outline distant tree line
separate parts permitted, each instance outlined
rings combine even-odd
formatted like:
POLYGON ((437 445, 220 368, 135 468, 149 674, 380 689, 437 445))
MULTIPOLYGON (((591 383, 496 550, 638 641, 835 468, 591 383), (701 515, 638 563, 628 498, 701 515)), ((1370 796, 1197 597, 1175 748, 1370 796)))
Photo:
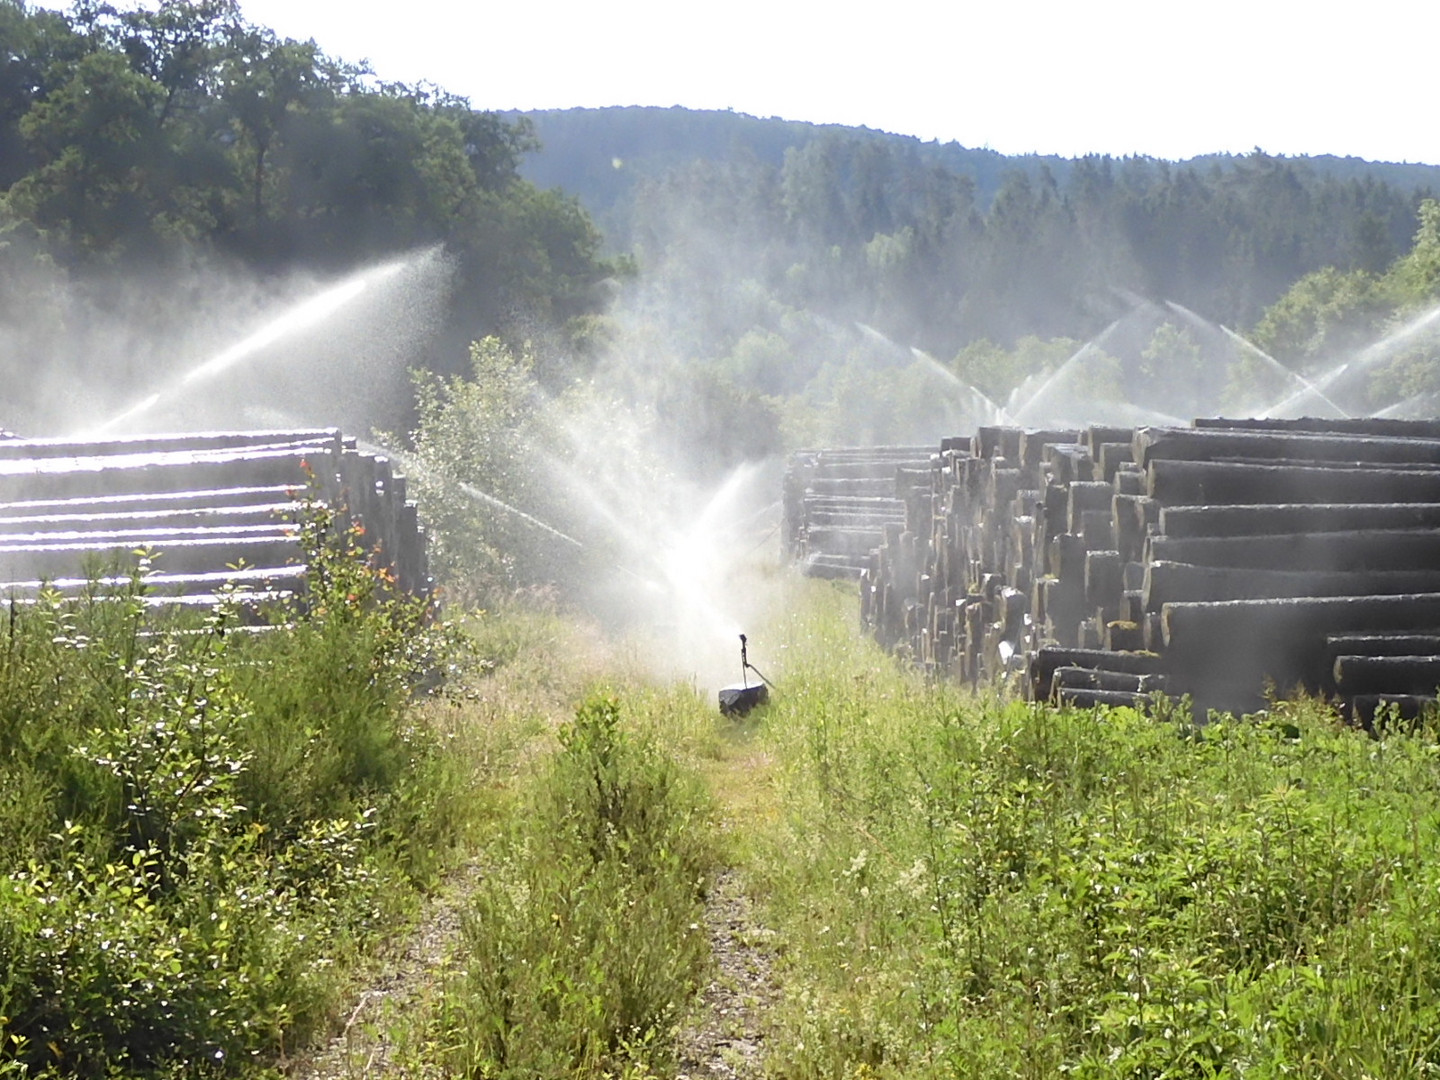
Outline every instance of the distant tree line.
POLYGON ((644 269, 663 274, 724 335, 730 297, 713 292, 716 274, 757 285, 787 307, 871 323, 893 338, 946 357, 980 338, 1011 343, 1026 335, 1087 337, 1126 309, 1136 296, 1176 301, 1231 327, 1249 327, 1299 277, 1323 267, 1378 273, 1405 250, 1415 229, 1417 207, 1426 194, 1369 177, 1342 179, 1318 173, 1304 162, 1257 153, 1225 163, 1176 166, 1144 159, 1083 158, 1069 163, 1063 184, 1048 166, 1010 172, 988 203, 981 202, 973 178, 926 159, 913 144, 867 137, 822 136, 787 152, 778 167, 742 151, 723 161, 696 159, 636 185, 628 218, 633 246, 644 269))
MULTIPOLYGON (((944 382, 936 363, 1001 404, 1019 382, 1054 369, 1111 322, 1150 301, 1172 301, 1256 339, 1286 363, 1316 363, 1282 341, 1297 319, 1335 323, 1356 343, 1386 332, 1403 305, 1394 284, 1428 247, 1416 231, 1440 168, 1253 154, 1171 163, 1141 158, 1015 158, 858 129, 842 129, 680 109, 603 109, 536 113, 533 118, 545 146, 521 166, 526 173, 573 189, 608 227, 610 244, 633 255, 640 272, 627 325, 646 329, 624 343, 633 355, 663 343, 695 380, 694 369, 735 400, 729 432, 752 431, 737 418, 773 416, 788 443, 927 438, 969 422, 987 406, 944 382)), ((1129 363, 1159 372, 1178 360, 1141 341, 1129 363)))

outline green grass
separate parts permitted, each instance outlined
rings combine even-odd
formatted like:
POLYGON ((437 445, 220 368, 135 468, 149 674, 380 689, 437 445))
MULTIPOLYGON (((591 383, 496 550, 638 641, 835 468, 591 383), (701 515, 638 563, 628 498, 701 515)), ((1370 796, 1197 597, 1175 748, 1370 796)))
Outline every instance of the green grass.
POLYGON ((229 633, 224 614, 182 628, 153 615, 132 591, 7 611, 0 657, 0 1077, 258 1075, 328 1026, 373 957, 462 859, 479 868, 459 940, 439 986, 394 1031, 412 1073, 485 1077, 647 1076, 674 1071, 676 1035, 709 964, 702 905, 716 869, 732 866, 758 900, 783 994, 769 1021, 766 1068, 769 1077, 1423 1077, 1440 1068, 1440 757, 1433 722, 1377 740, 1340 726, 1319 702, 1279 703, 1266 715, 1194 728, 1121 710, 1054 710, 926 684, 856 635, 852 594, 824 582, 786 582, 786 615, 752 634, 778 687, 770 707, 741 722, 720 719, 709 696, 637 677, 572 620, 533 606, 477 616, 440 652, 415 617, 339 567, 293 628, 255 637, 229 633), (450 669, 441 691, 413 698, 416 676, 439 661, 450 669))
POLYGON ((521 787, 508 825, 489 850, 486 873, 468 908, 455 976, 445 992, 429 1048, 452 1074, 483 1077, 585 1077, 605 1075, 648 1075, 671 1064, 672 1036, 677 1021, 705 968, 708 952, 702 917, 703 895, 715 855, 709 841, 708 802, 697 780, 641 724, 625 723, 616 698, 595 695, 558 732, 560 746, 521 787))

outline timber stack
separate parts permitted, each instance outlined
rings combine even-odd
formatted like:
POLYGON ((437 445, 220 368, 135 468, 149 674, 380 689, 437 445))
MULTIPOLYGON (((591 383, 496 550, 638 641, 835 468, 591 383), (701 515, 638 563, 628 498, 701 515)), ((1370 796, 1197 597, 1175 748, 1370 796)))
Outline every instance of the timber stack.
POLYGON ((801 564, 807 574, 821 578, 858 578, 887 526, 904 524, 911 476, 924 475, 927 485, 932 450, 926 447, 892 446, 795 452, 783 478, 783 545, 788 558, 801 564))
POLYGON ((34 596, 43 587, 70 594, 86 590, 97 576, 101 584, 120 584, 145 559, 148 603, 196 607, 213 605, 227 583, 243 587, 242 600, 257 603, 303 592, 306 572, 297 526, 309 499, 339 510, 337 527, 361 526, 363 545, 379 564, 390 569, 399 588, 416 594, 429 589, 425 542, 414 503, 406 500, 406 482, 385 457, 362 452, 336 429, 164 435, 102 440, 0 439, 0 594, 10 599, 34 596))
MULTIPOLYGON (((1263 707, 1267 693, 1301 690, 1337 699, 1356 721, 1369 727, 1378 712, 1410 718, 1435 700, 1440 681, 1440 421, 1205 419, 1188 428, 1091 428, 1061 432, 988 426, 969 438, 946 439, 922 468, 914 457, 895 468, 889 491, 867 490, 867 498, 889 498, 892 517, 880 524, 859 571, 862 623, 877 640, 939 678, 1012 685, 1037 699, 1144 707, 1188 695, 1202 720, 1212 710, 1243 712, 1263 707)), ((787 491, 787 529, 792 510, 809 496, 787 491)))

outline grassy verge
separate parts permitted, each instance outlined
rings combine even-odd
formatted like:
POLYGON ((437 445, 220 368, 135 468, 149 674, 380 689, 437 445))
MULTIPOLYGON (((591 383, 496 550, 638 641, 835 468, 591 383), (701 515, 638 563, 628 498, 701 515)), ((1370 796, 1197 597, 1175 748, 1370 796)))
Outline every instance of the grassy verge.
POLYGON ((481 868, 446 983, 398 1027, 415 1074, 502 1077, 646 1076, 673 1068, 675 1030, 709 964, 701 909, 716 866, 738 866, 773 932, 783 993, 768 1041, 768 1076, 1430 1076, 1440 1062, 1440 760, 1434 728, 1374 740, 1340 727, 1315 703, 1280 704, 1267 716, 1194 729, 1121 711, 1039 709, 922 684, 854 634, 852 594, 818 582, 791 582, 786 616, 759 635, 779 691, 764 714, 739 724, 719 720, 708 696, 619 676, 620 690, 586 691, 610 665, 565 619, 528 609, 469 620, 466 669, 418 706, 410 698, 414 672, 435 659, 410 610, 366 600, 366 581, 336 577, 289 629, 255 637, 231 632, 224 612, 185 627, 161 622, 132 590, 7 611, 0 663, 0 1076, 251 1076, 328 1023, 361 962, 461 857, 481 868))
POLYGON ((770 1074, 779 1077, 942 1076, 1430 1076, 1440 1059, 1440 794, 1440 758, 1433 730, 1376 741, 1342 728, 1316 704, 1282 704, 1267 718, 1220 723, 1199 733, 1120 709, 1097 713, 1009 704, 921 686, 844 630, 851 602, 822 589, 806 592, 788 626, 782 687, 760 733, 781 784, 776 824, 751 849, 752 877, 766 892, 768 916, 781 935, 787 996, 771 1043, 770 1074))

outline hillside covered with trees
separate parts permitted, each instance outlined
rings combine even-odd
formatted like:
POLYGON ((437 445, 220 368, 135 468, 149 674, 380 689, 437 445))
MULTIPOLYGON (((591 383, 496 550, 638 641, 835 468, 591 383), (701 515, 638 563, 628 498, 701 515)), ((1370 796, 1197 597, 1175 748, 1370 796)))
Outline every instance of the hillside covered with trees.
POLYGON ((651 269, 692 238, 697 221, 718 223, 704 243, 711 256, 724 254, 743 277, 764 283, 797 306, 864 320, 897 339, 945 356, 980 336, 1008 342, 1030 333, 1087 336, 1124 306, 1115 289, 1176 301, 1228 326, 1249 326, 1295 279, 1322 266, 1380 271, 1409 246, 1419 200, 1440 188, 1440 167, 1362 163, 1352 159, 1213 156, 1176 164, 1153 159, 1017 157, 875 132, 691 110, 639 108, 528 113, 544 147, 523 165, 527 174, 570 189, 651 269))
MULTIPOLYGON (((945 397, 937 365, 1001 403, 1028 377, 1042 378, 1109 326, 1148 306, 1178 305, 1185 327, 1148 325, 1134 339, 1122 366, 1156 375, 1201 348, 1187 333, 1220 337, 1219 323, 1311 371, 1340 357, 1300 356, 1277 337, 1275 304, 1295 309, 1294 283, 1377 281, 1412 253, 1424 201, 1440 188, 1440 168, 1332 157, 1214 156, 1176 163, 1144 158, 1019 158, 878 132, 684 109, 615 108, 528 113, 543 147, 521 164, 525 175, 572 190, 605 226, 610 247, 634 255, 639 273, 625 325, 647 329, 626 348, 644 350, 658 338, 688 365, 699 365, 742 398, 756 394, 776 410, 787 442, 929 439, 975 416, 945 397)), ((1391 289, 1345 315, 1351 345, 1373 341, 1425 296, 1391 289)), ((1223 398, 1233 405, 1247 396, 1232 385, 1223 398)))

